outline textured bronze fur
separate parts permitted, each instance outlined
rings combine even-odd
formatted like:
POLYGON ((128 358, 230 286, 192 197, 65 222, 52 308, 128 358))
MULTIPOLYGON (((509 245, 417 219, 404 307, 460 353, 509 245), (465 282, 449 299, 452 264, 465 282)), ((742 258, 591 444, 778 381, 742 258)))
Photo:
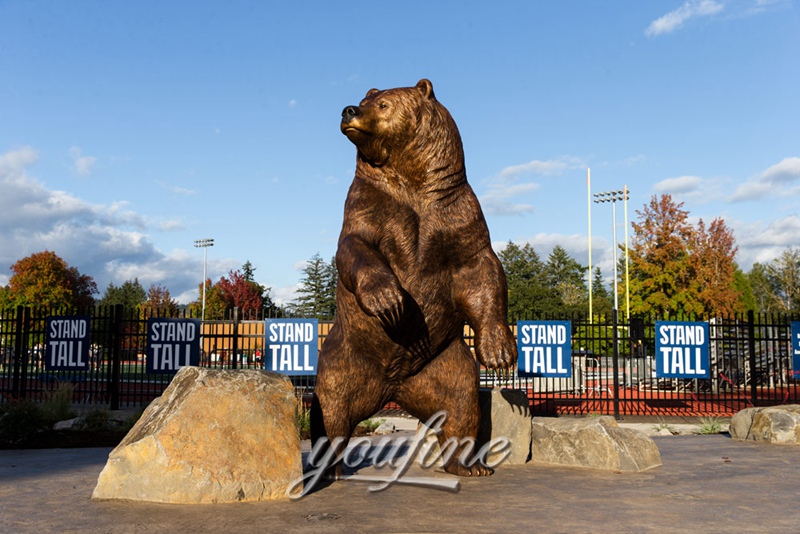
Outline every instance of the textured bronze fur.
MULTIPOLYGON (((440 439, 476 437, 479 428, 478 373, 474 358, 462 337, 465 320, 475 331, 475 351, 479 360, 490 369, 507 369, 516 361, 516 345, 507 323, 507 285, 501 265, 491 247, 489 233, 478 200, 467 182, 459 130, 446 108, 435 99, 431 82, 423 79, 414 87, 369 91, 359 105, 346 107, 342 114, 341 130, 358 148, 356 172, 347 197, 336 259, 339 275, 336 320, 321 350, 312 421, 312 439, 350 437, 357 423, 373 415, 388 401, 396 401, 410 413, 424 421, 441 409, 448 413, 440 439)), ((461 465, 455 457, 445 467, 449 472, 469 476, 491 474, 491 470, 481 464, 461 465)))

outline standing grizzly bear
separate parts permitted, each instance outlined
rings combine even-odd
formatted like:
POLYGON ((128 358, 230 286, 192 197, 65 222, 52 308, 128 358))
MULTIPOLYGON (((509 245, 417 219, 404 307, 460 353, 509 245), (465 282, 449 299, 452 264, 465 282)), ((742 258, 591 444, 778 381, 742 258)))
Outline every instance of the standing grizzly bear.
MULTIPOLYGON (((336 320, 321 349, 312 413, 312 438, 315 443, 328 436, 341 452, 357 424, 372 415, 389 401, 394 401, 424 422, 440 410, 447 411, 439 441, 443 445, 448 438, 457 438, 464 448, 465 438, 476 438, 480 423, 477 365, 462 336, 465 322, 474 329, 476 357, 489 369, 508 369, 516 360, 516 344, 507 323, 507 286, 501 264, 491 248, 489 233, 478 201, 466 178, 462 143, 455 123, 446 108, 436 100, 431 82, 423 78, 415 87, 384 90, 371 89, 358 106, 347 106, 342 113, 341 130, 358 149, 355 176, 346 201, 336 260, 339 275, 336 320)), ((479 462, 469 466, 459 461, 461 449, 445 463, 445 471, 464 476, 490 475, 493 471, 479 462)))

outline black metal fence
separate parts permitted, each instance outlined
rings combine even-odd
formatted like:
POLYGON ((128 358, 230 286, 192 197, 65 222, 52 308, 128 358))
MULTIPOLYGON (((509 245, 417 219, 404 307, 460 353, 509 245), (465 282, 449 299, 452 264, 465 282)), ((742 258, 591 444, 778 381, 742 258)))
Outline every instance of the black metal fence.
MULTIPOLYGON (((730 415, 746 407, 799 402, 800 386, 792 373, 791 314, 755 314, 751 312, 733 317, 709 319, 710 379, 665 379, 655 377, 655 319, 643 318, 621 321, 614 312, 610 317, 539 317, 535 319, 567 319, 572 322, 572 375, 565 378, 523 378, 513 372, 504 377, 480 367, 481 386, 518 388, 527 392, 534 414, 691 415, 730 415)), ((112 409, 144 405, 162 393, 172 376, 146 373, 145 361, 147 313, 117 306, 77 310, 38 310, 20 307, 0 312, 0 402, 16 399, 44 400, 58 385, 68 381, 74 389, 74 402, 104 405, 112 409), (49 315, 90 315, 91 345, 88 371, 48 371, 44 364, 45 324, 49 315)), ((262 317, 242 317, 234 309, 229 318, 219 321, 204 321, 201 326, 201 367, 226 368, 263 368, 264 321, 262 317)), ((300 397, 308 400, 314 386, 315 377, 292 377, 300 397)), ((332 323, 320 322, 320 345, 332 323)), ((473 332, 465 325, 465 338, 471 346, 473 332)), ((704 320, 696 317, 675 317, 679 320, 704 320)), ((183 312, 170 317, 187 317, 183 312)))

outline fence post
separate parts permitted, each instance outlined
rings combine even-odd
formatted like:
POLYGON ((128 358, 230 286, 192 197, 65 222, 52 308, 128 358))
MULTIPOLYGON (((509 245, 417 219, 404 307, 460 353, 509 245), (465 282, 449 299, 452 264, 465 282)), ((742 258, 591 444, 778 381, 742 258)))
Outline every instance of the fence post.
POLYGON ((619 401, 619 345, 618 322, 618 309, 612 309, 613 337, 613 355, 612 359, 613 367, 613 402, 614 418, 619 421, 620 418, 619 401))
POLYGON ((748 329, 748 343, 750 379, 750 397, 751 405, 755 407, 756 399, 756 387, 757 383, 756 368, 756 355, 755 332, 755 321, 754 312, 752 309, 747 311, 748 329))
POLYGON ((123 304, 116 304, 112 310, 112 349, 111 378, 109 382, 109 398, 111 410, 118 410, 120 403, 120 388, 121 374, 120 372, 123 334, 122 322, 123 318, 123 304))
POLYGON ((16 311, 13 366, 12 367, 12 385, 11 392, 12 398, 16 399, 20 398, 21 392, 21 378, 20 376, 23 365, 23 359, 25 347, 23 340, 24 310, 23 306, 17 306, 16 311))
POLYGON ((233 319, 232 356, 232 368, 236 370, 238 366, 239 338, 239 308, 234 306, 233 313, 233 319))

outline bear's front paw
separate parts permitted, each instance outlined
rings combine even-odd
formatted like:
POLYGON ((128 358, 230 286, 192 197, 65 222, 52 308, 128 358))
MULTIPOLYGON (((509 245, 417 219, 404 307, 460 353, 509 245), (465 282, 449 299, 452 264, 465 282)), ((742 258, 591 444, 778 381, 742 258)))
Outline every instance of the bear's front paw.
POLYGON ((403 314, 404 304, 404 297, 402 289, 397 281, 385 279, 362 285, 358 288, 357 297, 359 304, 366 314, 379 318, 384 326, 391 328, 397 326, 403 314))
POLYGON ((476 352, 479 360, 487 369, 509 369, 517 362, 517 349, 515 340, 508 326, 501 324, 476 333, 476 352))

